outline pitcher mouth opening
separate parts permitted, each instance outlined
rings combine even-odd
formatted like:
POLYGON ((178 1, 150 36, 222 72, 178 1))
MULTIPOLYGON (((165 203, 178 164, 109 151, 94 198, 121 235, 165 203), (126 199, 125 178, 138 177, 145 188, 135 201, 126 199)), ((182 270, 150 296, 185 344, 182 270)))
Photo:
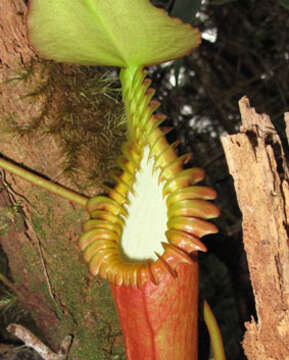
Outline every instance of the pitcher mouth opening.
POLYGON ((147 146, 139 157, 141 160, 135 166, 135 173, 127 170, 131 167, 132 160, 138 157, 134 154, 123 163, 123 172, 114 188, 109 192, 108 196, 98 196, 89 200, 87 204, 87 209, 91 218, 83 226, 84 233, 79 240, 79 245, 83 253, 84 260, 88 263, 90 272, 94 275, 98 274, 103 278, 116 285, 123 285, 141 288, 148 280, 158 285, 161 272, 165 272, 177 278, 177 266, 181 263, 192 264, 191 253, 198 251, 206 251, 206 246, 198 239, 205 235, 217 232, 217 227, 203 219, 217 216, 219 211, 215 206, 205 200, 216 198, 216 193, 211 189, 204 186, 194 186, 195 183, 203 179, 204 171, 198 168, 181 170, 167 180, 159 181, 162 171, 153 169, 154 159, 147 146), (149 183, 157 188, 154 194, 154 200, 150 196, 151 188, 147 194, 142 187, 149 183), (146 221, 141 221, 147 212, 146 221), (146 194, 138 199, 139 193, 146 194), (136 237, 141 234, 140 242, 136 237), (139 170, 145 167, 143 171, 139 170))

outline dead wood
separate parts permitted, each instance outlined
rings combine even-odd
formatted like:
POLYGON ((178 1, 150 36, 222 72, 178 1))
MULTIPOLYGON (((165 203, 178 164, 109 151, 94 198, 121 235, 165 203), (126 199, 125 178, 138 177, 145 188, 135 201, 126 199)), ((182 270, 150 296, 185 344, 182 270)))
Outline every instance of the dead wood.
MULTIPOLYGON (((242 120, 242 125, 239 134, 223 137, 222 142, 230 172, 233 178, 238 201, 243 217, 243 236, 244 246, 247 256, 251 281, 255 298, 256 310, 258 319, 253 319, 246 323, 246 331, 243 343, 246 356, 249 360, 264 359, 273 359, 278 360, 289 359, 289 256, 288 247, 289 225, 288 221, 289 209, 288 167, 283 145, 285 140, 280 138, 268 115, 256 113, 255 109, 250 107, 248 99, 244 97, 239 103, 242 120)), ((287 130, 289 123, 289 114, 285 114, 285 121, 287 130)))

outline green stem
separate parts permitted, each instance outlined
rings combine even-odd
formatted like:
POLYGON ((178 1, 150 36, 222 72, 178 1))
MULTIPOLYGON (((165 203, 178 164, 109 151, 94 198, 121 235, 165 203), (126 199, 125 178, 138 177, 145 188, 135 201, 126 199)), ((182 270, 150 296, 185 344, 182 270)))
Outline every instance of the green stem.
POLYGON ((61 186, 43 178, 12 163, 0 157, 0 167, 20 177, 25 180, 46 190, 65 199, 73 202, 85 208, 88 198, 65 188, 61 186))
POLYGON ((204 303, 204 307, 203 311, 204 315, 204 319, 210 336, 211 344, 215 360, 226 360, 223 344, 221 333, 215 317, 209 305, 205 299, 204 303))

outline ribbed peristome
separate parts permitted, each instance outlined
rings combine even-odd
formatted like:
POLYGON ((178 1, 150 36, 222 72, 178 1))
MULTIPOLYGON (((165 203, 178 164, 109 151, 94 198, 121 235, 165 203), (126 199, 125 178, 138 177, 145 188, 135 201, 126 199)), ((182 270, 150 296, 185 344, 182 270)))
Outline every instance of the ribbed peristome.
POLYGON ((189 160, 190 153, 177 158, 175 148, 178 143, 168 144, 165 135, 169 130, 160 128, 161 123, 165 120, 164 114, 154 114, 160 104, 152 99, 155 90, 149 88, 151 81, 146 78, 147 72, 141 68, 122 69, 120 76, 122 84, 123 99, 127 118, 127 140, 122 147, 122 153, 118 162, 122 170, 120 176, 116 177, 116 184, 114 188, 109 190, 107 196, 97 196, 89 200, 87 204, 90 219, 83 224, 84 232, 79 240, 79 245, 83 253, 83 257, 88 264, 90 272, 94 275, 98 275, 115 285, 123 285, 141 288, 149 280, 158 285, 161 273, 166 272, 173 277, 177 277, 177 264, 191 262, 190 253, 198 251, 206 251, 206 246, 199 240, 202 236, 217 232, 216 226, 205 220, 219 216, 219 209, 208 200, 215 199, 216 195, 215 191, 209 187, 194 185, 204 178, 204 171, 199 168, 183 169, 183 165, 189 160), (162 183, 163 194, 166 198, 168 223, 165 232, 167 239, 167 243, 163 243, 164 251, 162 255, 157 254, 158 259, 154 261, 137 262, 127 261, 121 254, 120 245, 123 229, 126 224, 128 197, 133 188, 145 147, 149 147, 149 155, 154 161, 154 168, 160 169, 158 182, 162 183))

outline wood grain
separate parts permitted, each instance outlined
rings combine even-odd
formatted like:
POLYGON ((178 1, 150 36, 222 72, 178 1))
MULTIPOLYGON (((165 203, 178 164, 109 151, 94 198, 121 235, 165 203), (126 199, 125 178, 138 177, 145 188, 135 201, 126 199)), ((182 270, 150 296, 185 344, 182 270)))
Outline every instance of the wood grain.
MULTIPOLYGON (((283 145, 280 138, 268 115, 256 113, 255 109, 250 107, 248 99, 244 97, 239 102, 242 122, 239 134, 223 137, 222 142, 230 172, 234 180, 238 201, 243 217, 243 239, 248 261, 250 276, 254 293, 258 320, 254 319, 246 323, 246 332, 243 345, 248 360, 263 359, 289 359, 289 260, 288 243, 289 227, 288 223, 289 209, 288 167, 283 145)), ((288 126, 288 113, 284 119, 288 126)))

